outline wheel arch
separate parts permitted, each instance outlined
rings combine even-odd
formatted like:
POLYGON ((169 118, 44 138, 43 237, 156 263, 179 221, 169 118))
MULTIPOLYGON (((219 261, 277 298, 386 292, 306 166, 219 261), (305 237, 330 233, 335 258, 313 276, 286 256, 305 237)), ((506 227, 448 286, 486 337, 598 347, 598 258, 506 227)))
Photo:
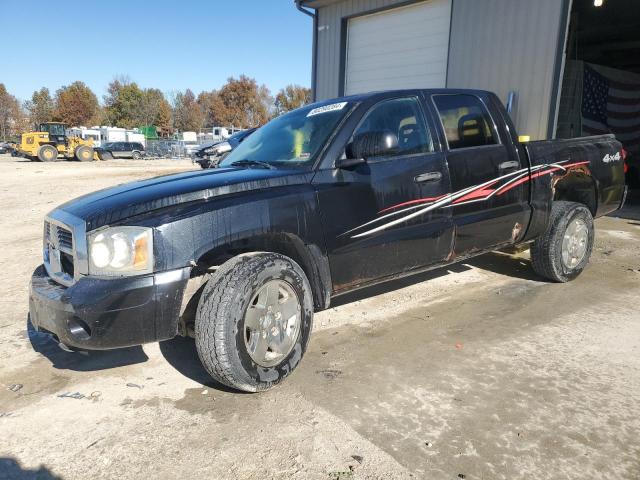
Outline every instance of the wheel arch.
POLYGON ((195 260, 197 271, 205 271, 213 267, 219 266, 235 256, 252 252, 265 252, 278 253, 290 258, 300 265, 309 280, 313 294, 314 307, 319 311, 328 308, 330 303, 331 281, 328 259, 318 246, 306 243, 297 235, 286 232, 253 235, 223 243, 208 250, 195 260))
POLYGON ((597 186, 593 177, 589 171, 585 169, 583 170, 568 171, 565 175, 558 176, 553 179, 553 201, 568 201, 583 204, 589 209, 593 217, 595 217, 598 209, 598 201, 597 186))

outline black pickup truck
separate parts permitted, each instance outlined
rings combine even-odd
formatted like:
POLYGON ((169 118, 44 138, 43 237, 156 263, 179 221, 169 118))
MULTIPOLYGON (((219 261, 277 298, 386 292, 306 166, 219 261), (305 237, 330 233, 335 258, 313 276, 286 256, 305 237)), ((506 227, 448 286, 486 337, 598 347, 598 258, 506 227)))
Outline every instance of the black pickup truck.
POLYGON ((533 268, 543 278, 562 283, 577 277, 589 261, 594 239, 593 219, 622 207, 625 196, 623 149, 613 136, 520 143, 511 120, 496 96, 485 91, 447 90, 390 91, 346 97, 310 105, 277 118, 255 132, 226 158, 218 169, 177 174, 117 186, 72 200, 49 213, 44 222, 44 264, 33 273, 30 288, 30 317, 35 327, 53 334, 61 344, 80 349, 108 349, 170 339, 177 335, 194 336, 199 356, 208 372, 219 382, 244 391, 262 391, 278 383, 298 366, 308 344, 314 311, 328 308, 334 297, 362 287, 455 262, 496 249, 529 244, 533 268))

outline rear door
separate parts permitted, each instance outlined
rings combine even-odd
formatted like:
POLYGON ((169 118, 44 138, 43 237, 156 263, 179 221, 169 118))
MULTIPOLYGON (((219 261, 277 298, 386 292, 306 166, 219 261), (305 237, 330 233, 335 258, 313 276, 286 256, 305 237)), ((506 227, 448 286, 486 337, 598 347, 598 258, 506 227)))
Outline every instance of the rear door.
POLYGON ((123 147, 124 153, 123 151, 123 156, 127 158, 131 158, 133 156, 134 144, 129 142, 125 142, 123 147))
POLYGON ((528 167, 518 154, 506 131, 499 112, 492 106, 491 99, 487 96, 464 93, 460 94, 433 94, 432 101, 439 119, 446 146, 447 165, 451 176, 452 192, 451 202, 447 207, 452 213, 452 219, 455 226, 455 255, 462 255, 516 241, 521 238, 530 216, 530 208, 528 202, 528 167))
POLYGON ((351 137, 368 132, 392 132, 398 136, 399 146, 395 154, 368 158, 366 163, 350 169, 320 170, 314 179, 318 190, 318 197, 323 219, 332 277, 335 291, 344 290, 382 278, 403 273, 444 260, 449 254, 452 241, 452 229, 449 211, 430 207, 449 192, 450 186, 444 154, 434 148, 433 131, 427 125, 421 97, 417 95, 385 99, 370 107, 352 132, 351 137))
POLYGON ((113 145, 112 149, 112 153, 115 158, 123 158, 125 153, 125 146, 124 142, 115 142, 113 145))

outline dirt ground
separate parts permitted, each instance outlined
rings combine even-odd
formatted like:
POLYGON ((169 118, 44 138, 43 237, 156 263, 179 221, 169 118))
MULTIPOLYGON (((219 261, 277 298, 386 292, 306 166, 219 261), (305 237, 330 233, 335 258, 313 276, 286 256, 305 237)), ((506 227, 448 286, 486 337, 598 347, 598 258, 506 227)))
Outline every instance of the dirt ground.
POLYGON ((193 168, 189 162, 169 161, 41 164, 0 156, 0 280, 3 292, 0 301, 0 478, 95 478, 328 479, 640 479, 640 312, 638 308, 640 277, 640 207, 628 207, 615 218, 599 218, 592 264, 578 280, 566 285, 546 284, 533 274, 526 255, 491 254, 458 265, 340 299, 335 307, 317 315, 309 350, 299 369, 282 386, 261 395, 236 394, 214 384, 199 365, 193 341, 180 339, 123 350, 85 354, 63 352, 46 337, 27 328, 29 275, 41 261, 42 219, 56 205, 81 194, 123 182, 193 168))

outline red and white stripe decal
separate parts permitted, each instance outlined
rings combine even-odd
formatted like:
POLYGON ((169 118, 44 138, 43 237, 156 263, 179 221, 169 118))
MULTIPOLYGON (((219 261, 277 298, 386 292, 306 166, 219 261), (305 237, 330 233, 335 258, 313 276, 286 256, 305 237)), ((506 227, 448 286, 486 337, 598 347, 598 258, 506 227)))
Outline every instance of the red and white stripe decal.
POLYGON ((359 238, 376 233, 412 219, 430 211, 440 208, 450 208, 488 200, 495 195, 502 195, 516 187, 533 179, 559 171, 564 171, 568 169, 590 164, 588 161, 570 163, 565 161, 557 163, 541 165, 518 170, 475 186, 469 187, 453 193, 434 197, 428 197, 407 201, 379 210, 378 215, 383 215, 341 234, 348 234, 380 222, 403 213, 407 213, 407 215, 394 219, 365 231, 351 236, 351 238, 359 238))

